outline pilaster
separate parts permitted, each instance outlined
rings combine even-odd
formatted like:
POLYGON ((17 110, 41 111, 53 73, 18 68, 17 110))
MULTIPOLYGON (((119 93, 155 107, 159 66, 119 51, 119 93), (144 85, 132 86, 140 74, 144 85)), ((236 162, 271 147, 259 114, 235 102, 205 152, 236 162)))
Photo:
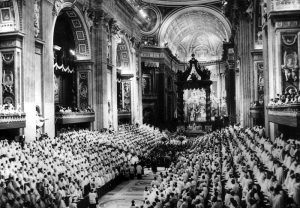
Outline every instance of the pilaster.
POLYGON ((118 94, 117 89, 117 67, 116 69, 117 61, 117 47, 120 42, 121 44, 121 39, 117 33, 112 36, 112 76, 112 91, 111 89, 112 95, 111 107, 112 111, 112 118, 113 127, 116 131, 118 128, 118 113, 117 98, 118 94))
POLYGON ((137 74, 138 78, 138 95, 139 109, 139 113, 138 111, 139 115, 138 115, 139 117, 139 123, 142 124, 143 122, 143 109, 142 92, 142 76, 141 59, 141 51, 139 50, 137 50, 137 58, 138 70, 137 74))
POLYGON ((107 38, 107 30, 108 24, 105 18, 106 14, 102 11, 95 11, 95 22, 94 27, 92 33, 92 38, 94 45, 93 50, 95 67, 94 74, 94 86, 93 90, 94 94, 93 108, 95 109, 95 122, 94 126, 96 130, 97 129, 108 128, 108 114, 107 83, 107 43, 108 45, 107 38))
POLYGON ((136 68, 136 52, 134 48, 132 46, 130 49, 130 54, 132 58, 130 59, 132 60, 131 67, 131 71, 133 75, 131 88, 131 92, 132 104, 131 108, 132 116, 132 124, 138 123, 138 110, 139 106, 138 99, 138 82, 136 74, 137 69, 136 68))
POLYGON ((35 139, 36 135, 36 123, 35 118, 36 114, 35 91, 35 79, 34 81, 35 76, 33 76, 35 73, 34 61, 33 57, 35 56, 35 38, 34 29, 32 25, 32 20, 34 19, 34 15, 32 11, 27 8, 34 8, 34 1, 27 2, 23 9, 24 32, 26 36, 23 43, 23 61, 24 67, 23 66, 24 99, 24 110, 26 114, 27 121, 26 122, 26 127, 24 130, 26 141, 30 141, 35 139))

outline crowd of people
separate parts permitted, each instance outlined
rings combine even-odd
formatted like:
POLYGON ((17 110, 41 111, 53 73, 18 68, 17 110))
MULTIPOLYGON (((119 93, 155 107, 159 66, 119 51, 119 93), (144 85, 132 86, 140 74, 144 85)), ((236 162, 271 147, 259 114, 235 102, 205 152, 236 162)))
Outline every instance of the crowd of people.
POLYGON ((38 208, 51 207, 55 208, 96 206, 98 198, 125 178, 141 177, 147 158, 152 161, 156 158, 170 158, 169 162, 164 171, 157 174, 150 187, 145 187, 143 208, 262 208, 266 207, 279 208, 293 208, 300 207, 300 142, 296 140, 288 140, 281 135, 273 140, 265 137, 263 126, 244 129, 237 125, 228 127, 197 138, 186 140, 167 140, 166 135, 156 128, 146 125, 137 126, 131 125, 122 125, 117 133, 109 130, 99 132, 86 130, 70 131, 52 139, 47 137, 33 142, 16 142, 4 140, 0 140, 0 208, 19 208, 23 207, 38 208))
POLYGON ((299 143, 294 140, 286 140, 281 136, 272 141, 264 136, 264 131, 262 127, 258 127, 243 129, 238 126, 232 126, 198 138, 193 141, 193 144, 179 155, 176 162, 172 163, 166 172, 160 173, 152 182, 150 187, 146 187, 144 193, 144 201, 143 208, 204 208, 208 207, 217 208, 261 208, 265 207, 280 208, 293 208, 300 207, 300 173, 299 156, 300 152, 299 143))
POLYGON ((151 167, 153 172, 156 172, 158 166, 159 167, 163 167, 167 168, 170 166, 171 162, 175 162, 177 158, 180 153, 188 148, 189 148, 192 143, 192 139, 186 139, 183 135, 178 137, 168 139, 165 137, 162 138, 161 141, 157 141, 151 150, 147 152, 147 157, 143 157, 143 164, 148 167, 151 167))
POLYGON ((91 206, 96 205, 96 199, 102 191, 106 191, 107 184, 111 185, 117 182, 116 180, 126 176, 130 171, 134 165, 141 173, 141 168, 138 164, 140 155, 151 149, 156 140, 161 136, 159 131, 152 127, 146 125, 136 126, 128 126, 120 126, 120 133, 118 134, 111 131, 94 131, 82 130, 63 133, 58 137, 52 138, 45 138, 37 141, 21 143, 4 140, 0 141, 0 207, 11 208, 27 207, 33 208, 56 207, 60 208, 69 207, 87 207, 80 204, 86 199, 91 206))
POLYGON ((286 94, 279 95, 281 94, 277 94, 276 97, 271 99, 269 103, 269 106, 283 106, 289 104, 299 104, 300 102, 300 91, 298 92, 291 90, 290 91, 285 93, 286 94))

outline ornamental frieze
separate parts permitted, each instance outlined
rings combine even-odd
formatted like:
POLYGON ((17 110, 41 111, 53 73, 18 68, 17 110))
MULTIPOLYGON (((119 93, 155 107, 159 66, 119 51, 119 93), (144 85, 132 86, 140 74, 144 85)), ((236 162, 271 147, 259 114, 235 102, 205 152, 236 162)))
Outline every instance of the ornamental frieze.
POLYGON ((295 20, 293 21, 278 21, 275 23, 275 27, 278 28, 291 28, 300 27, 300 21, 295 20))

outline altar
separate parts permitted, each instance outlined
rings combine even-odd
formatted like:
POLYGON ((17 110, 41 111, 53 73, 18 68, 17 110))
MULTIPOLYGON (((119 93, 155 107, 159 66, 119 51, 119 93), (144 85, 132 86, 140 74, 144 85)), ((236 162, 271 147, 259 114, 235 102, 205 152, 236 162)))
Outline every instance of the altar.
POLYGON ((192 58, 189 62, 188 68, 183 72, 179 71, 177 74, 177 91, 178 95, 177 104, 177 113, 179 124, 185 126, 186 134, 199 135, 203 134, 207 132, 212 131, 213 127, 213 123, 211 120, 211 91, 210 87, 212 84, 210 77, 211 72, 206 68, 204 66, 200 66, 193 53, 192 58))

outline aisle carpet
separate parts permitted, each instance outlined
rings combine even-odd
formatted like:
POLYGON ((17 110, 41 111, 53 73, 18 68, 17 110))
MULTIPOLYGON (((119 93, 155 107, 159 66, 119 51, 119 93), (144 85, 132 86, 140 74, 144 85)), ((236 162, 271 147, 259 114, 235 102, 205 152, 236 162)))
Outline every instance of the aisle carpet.
MULTIPOLYGON (((153 180, 154 176, 150 170, 146 168, 145 173, 145 174, 141 180, 137 180, 137 179, 125 181, 119 185, 113 190, 109 192, 102 197, 100 198, 99 202, 100 208, 126 208, 130 207, 132 199, 133 200, 135 200, 136 207, 142 205, 143 201, 143 192, 145 188, 145 186, 150 186, 152 180, 153 180)), ((159 170, 157 171, 162 171, 163 169, 159 170)))

